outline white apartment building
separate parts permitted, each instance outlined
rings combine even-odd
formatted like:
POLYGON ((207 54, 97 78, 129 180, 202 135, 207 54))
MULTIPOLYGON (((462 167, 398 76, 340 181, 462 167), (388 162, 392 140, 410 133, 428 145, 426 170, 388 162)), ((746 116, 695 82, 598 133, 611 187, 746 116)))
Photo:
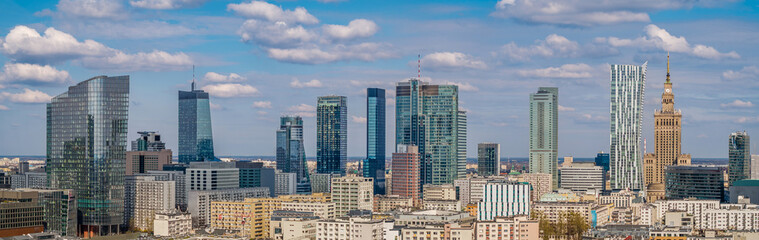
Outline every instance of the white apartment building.
MULTIPOLYGON (((379 220, 374 220, 363 218, 340 218, 333 220, 321 220, 317 222, 316 236, 316 240, 382 240, 384 237, 383 226, 383 222, 379 220)), ((333 185, 333 190, 335 189, 333 185)))
POLYGON ((174 210, 167 211, 162 211, 156 212, 154 221, 153 222, 153 234, 158 237, 173 237, 189 235, 192 229, 192 216, 188 213, 184 213, 174 210))
POLYGON ((426 210, 431 210, 452 211, 462 211, 462 206, 461 201, 453 200, 424 200, 423 203, 423 209, 426 210))
POLYGON ((594 190, 598 191, 603 190, 605 183, 605 173, 602 166, 596 166, 591 162, 577 162, 568 167, 563 167, 559 169, 560 181, 560 188, 567 189, 574 191, 583 191, 594 190))
POLYGON ((335 202, 281 202, 278 210, 282 210, 302 212, 311 212, 315 214, 313 215, 322 219, 333 219, 336 217, 335 212, 335 202))
POLYGON ((748 208, 741 206, 729 205, 719 209, 708 209, 703 211, 701 217, 701 225, 695 228, 699 230, 722 230, 745 231, 759 231, 759 209, 755 208, 748 208))
POLYGON ((720 209, 720 204, 719 200, 706 200, 686 199, 683 200, 660 200, 654 203, 656 207, 656 215, 654 219, 658 220, 662 219, 667 211, 683 211, 693 216, 694 216, 694 228, 699 229, 704 228, 702 221, 702 213, 707 210, 712 209, 720 209))
POLYGON ((331 187, 332 201, 335 205, 336 215, 338 217, 346 215, 351 210, 373 210, 373 199, 374 195, 373 190, 373 180, 374 179, 354 176, 345 176, 347 177, 333 178, 331 187))
POLYGON ((135 184, 135 199, 133 213, 133 223, 135 228, 144 231, 151 231, 154 225, 153 222, 154 221, 156 212, 171 210, 174 210, 176 205, 175 186, 175 182, 171 181, 161 181, 150 180, 146 181, 137 181, 135 184))
POLYGON ((530 185, 526 183, 520 183, 504 181, 494 181, 485 185, 484 194, 484 198, 478 204, 477 220, 481 221, 486 220, 492 220, 496 217, 508 217, 518 215, 529 215, 531 202, 530 185))
POLYGON ((276 240, 303 240, 316 239, 318 221, 318 218, 302 218, 295 217, 291 218, 272 218, 270 222, 270 238, 276 240))
POLYGON ((275 196, 286 195, 291 195, 296 194, 297 186, 297 173, 284 173, 279 171, 275 173, 275 196))

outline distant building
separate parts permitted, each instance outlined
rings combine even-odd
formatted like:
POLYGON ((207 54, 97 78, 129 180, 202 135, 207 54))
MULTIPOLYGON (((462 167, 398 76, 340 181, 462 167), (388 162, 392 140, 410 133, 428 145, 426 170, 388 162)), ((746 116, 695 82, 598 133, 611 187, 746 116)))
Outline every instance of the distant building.
POLYGON ((595 158, 595 165, 603 167, 605 173, 609 171, 610 169, 610 158, 609 153, 605 153, 602 151, 600 152, 599 152, 595 158))
POLYGON ((759 155, 751 155, 751 178, 749 179, 759 179, 759 155))
POLYGON ((369 178, 350 176, 345 177, 333 178, 331 186, 332 200, 335 204, 336 216, 344 216, 351 210, 373 210, 373 179, 369 178))
POLYGON ((296 194, 297 178, 297 173, 291 173, 275 172, 275 196, 296 194))
POLYGON ((178 152, 179 162, 187 164, 194 162, 212 161, 216 159, 214 152, 212 128, 210 109, 209 94, 202 90, 195 90, 195 81, 193 80, 191 91, 178 91, 178 152))
POLYGON ((546 173, 526 173, 520 175, 521 180, 528 183, 532 186, 531 193, 531 198, 532 202, 540 200, 541 196, 552 191, 551 187, 553 175, 546 173))
POLYGON ((500 175, 500 144, 494 143, 479 143, 478 146, 478 154, 477 175, 483 176, 500 175))
POLYGON ((311 175, 311 192, 314 193, 329 193, 330 191, 331 180, 334 178, 340 177, 340 174, 327 174, 315 173, 311 175))
POLYGON ((189 168, 186 169, 186 191, 203 190, 211 190, 234 189, 239 188, 240 182, 239 171, 234 162, 191 162, 189 168))
POLYGON ((644 188, 642 159, 640 145, 642 130, 642 119, 644 103, 644 96, 647 66, 647 62, 640 66, 612 64, 610 78, 611 92, 610 115, 611 126, 610 131, 610 179, 611 189, 627 189, 640 190, 644 188))
POLYGON ((135 201, 132 216, 134 216, 132 222, 135 229, 146 231, 153 231, 154 221, 156 212, 158 212, 175 209, 176 202, 175 193, 175 182, 171 181, 156 181, 153 176, 153 179, 135 182, 135 201))
POLYGON ((420 157, 417 146, 409 145, 398 145, 396 153, 392 153, 392 162, 391 166, 392 178, 392 188, 390 189, 391 195, 396 195, 402 197, 407 197, 411 198, 415 205, 421 204, 420 165, 420 157))
POLYGON ((330 173, 345 174, 347 159, 347 136, 348 126, 347 97, 343 96, 323 96, 318 98, 317 107, 317 173, 330 173))
POLYGON ((477 220, 482 221, 489 221, 494 219, 497 217, 509 217, 519 215, 530 215, 530 185, 526 183, 500 181, 488 182, 484 189, 484 196, 481 202, 478 203, 478 209, 477 220))
POLYGON ((10 176, 11 184, 11 188, 15 189, 20 188, 33 188, 38 189, 47 188, 47 174, 43 172, 25 172, 27 173, 12 175, 10 176))
MULTIPOLYGON (((172 158, 172 150, 161 148, 165 144, 161 142, 149 142, 143 138, 148 138, 148 136, 144 136, 132 142, 132 149, 135 149, 135 144, 138 145, 137 149, 147 149, 149 150, 130 151, 126 152, 126 175, 133 175, 139 173, 144 173, 148 171, 158 171, 163 170, 163 166, 166 165, 171 164, 172 158)), ((156 137, 160 140, 160 135, 155 134, 151 137, 156 137)), ((143 134, 145 132, 139 132, 143 134)))
POLYGON ((600 205, 590 202, 536 202, 531 210, 534 211, 539 212, 545 216, 547 220, 556 223, 562 215, 568 212, 576 212, 583 216, 593 228, 605 225, 611 220, 611 208, 614 208, 610 204, 606 205, 600 205))
POLYGON ((749 198, 751 204, 759 204, 759 179, 752 179, 748 180, 740 180, 735 182, 730 186, 729 191, 730 196, 728 201, 731 203, 738 203, 739 196, 743 196, 745 198, 749 198))
POLYGON ((570 167, 564 167, 559 170, 561 188, 576 191, 583 191, 594 190, 598 191, 603 190, 605 183, 605 175, 602 167, 598 166, 591 162, 576 162, 570 167))
POLYGON ((491 221, 481 221, 476 223, 475 228, 475 239, 478 240, 503 239, 518 240, 536 240, 540 239, 540 232, 538 220, 530 220, 528 216, 519 216, 521 217, 508 218, 498 217, 491 221))
POLYGON ((558 121, 559 92, 558 88, 552 87, 540 87, 537 93, 530 94, 530 136, 529 169, 531 173, 547 173, 552 175, 552 189, 558 188, 558 121))
POLYGON ((147 173, 139 174, 137 176, 150 176, 154 177, 156 181, 171 181, 175 182, 175 199, 176 207, 182 211, 186 211, 187 207, 187 187, 185 174, 181 171, 148 171, 147 173))
POLYGON ((317 223, 319 219, 311 214, 311 216, 295 216, 291 217, 287 216, 277 216, 276 210, 271 219, 269 234, 269 238, 274 240, 297 239, 316 239, 317 229, 317 223))
POLYGON ((161 135, 156 132, 150 131, 142 131, 137 133, 141 135, 139 138, 131 142, 131 151, 152 151, 150 152, 160 151, 166 149, 165 144, 161 139, 161 135))
POLYGON ((414 203, 412 197, 403 197, 395 195, 375 195, 374 202, 373 211, 379 213, 393 211, 398 210, 402 211, 404 210, 408 210, 414 207, 414 203))
POLYGON ((367 88, 367 149, 366 147, 367 156, 363 164, 363 168, 364 177, 374 178, 374 193, 383 195, 386 193, 385 184, 385 167, 386 121, 386 112, 385 89, 377 88, 367 88))
POLYGON ((426 184, 423 188, 423 199, 424 199, 422 208, 426 210, 433 210, 456 211, 461 211, 462 207, 462 202, 457 200, 458 195, 455 187, 451 184, 436 185, 426 184))
POLYGON ((341 218, 340 219, 330 220, 320 220, 317 222, 316 233, 316 240, 351 240, 355 239, 370 240, 383 240, 383 221, 363 218, 351 218, 347 219, 341 218))
POLYGON ((191 234, 192 228, 192 216, 188 213, 183 213, 176 210, 170 210, 168 211, 162 211, 156 212, 155 217, 153 221, 153 234, 158 237, 174 237, 185 236, 191 234))
POLYGON ((724 169, 720 167, 694 166, 670 166, 666 168, 665 177, 665 190, 667 199, 679 199, 692 198, 708 200, 722 200, 724 196, 724 169))
POLYGON ((271 168, 264 167, 262 162, 235 162, 235 167, 239 169, 239 187, 242 188, 261 187, 265 187, 270 189, 270 195, 273 196, 275 189, 275 169, 271 168))
POLYGON ((269 188, 260 187, 258 188, 243 188, 219 190, 197 191, 188 191, 188 212, 192 214, 193 226, 200 227, 205 227, 209 222, 210 216, 210 206, 213 201, 242 201, 248 198, 261 198, 269 196, 269 188))
POLYGON ((276 169, 284 173, 296 173, 296 190, 298 193, 307 194, 311 192, 311 184, 306 160, 305 147, 305 143, 303 137, 303 119, 299 116, 282 116, 280 119, 280 126, 276 133, 276 162, 277 160, 276 169))
MULTIPOLYGON (((475 204, 479 202, 483 198, 484 194, 484 186, 491 180, 504 179, 496 176, 486 177, 472 177, 460 179, 455 180, 454 185, 458 193, 458 199, 461 200, 463 205, 470 204, 470 203, 475 204)), ((550 183, 549 186, 550 189, 550 183)))
POLYGON ((736 132, 731 134, 729 138, 729 154, 728 177, 729 185, 736 181, 750 178, 751 174, 750 137, 745 131, 743 132, 736 132))

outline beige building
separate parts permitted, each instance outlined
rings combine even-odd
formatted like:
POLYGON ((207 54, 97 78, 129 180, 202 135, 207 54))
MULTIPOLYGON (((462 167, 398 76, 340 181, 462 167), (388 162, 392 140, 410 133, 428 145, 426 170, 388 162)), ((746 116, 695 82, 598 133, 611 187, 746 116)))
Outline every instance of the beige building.
POLYGON ((375 195, 373 211, 379 213, 397 210, 403 211, 407 211, 414 207, 413 203, 413 199, 410 197, 403 197, 396 195, 375 195))
POLYGON ((175 210, 175 191, 176 189, 174 181, 164 181, 148 180, 146 181, 137 181, 135 184, 135 199, 133 213, 134 218, 133 227, 142 231, 153 231, 154 222, 156 212, 171 210, 175 210))
POLYGON ((309 218, 294 217, 290 218, 272 218, 270 225, 270 239, 279 240, 312 240, 316 239, 316 235, 318 218, 309 218))
POLYGON ((449 224, 434 225, 430 225, 422 227, 407 227, 401 229, 401 239, 431 240, 474 240, 474 229, 470 226, 462 226, 456 223, 447 223, 449 224))
POLYGON ((316 240, 382 240, 384 236, 383 233, 383 222, 380 220, 375 220, 364 218, 340 218, 332 220, 321 220, 317 222, 316 240))
POLYGON ((691 158, 690 154, 681 154, 681 137, 682 115, 681 111, 674 108, 674 95, 672 91, 672 84, 670 80, 669 67, 669 57, 668 55, 667 66, 667 76, 664 85, 665 92, 662 95, 661 100, 662 108, 654 113, 655 134, 655 153, 646 153, 644 156, 644 178, 648 194, 647 197, 648 202, 654 202, 664 197, 664 172, 667 166, 678 165, 691 165, 691 158))
POLYGON ((506 218, 499 217, 494 219, 494 221, 481 221, 476 223, 475 230, 475 239, 480 240, 500 239, 519 240, 536 240, 540 239, 539 221, 535 220, 529 220, 527 216, 518 216, 520 217, 506 218))
POLYGON ((561 215, 571 212, 576 212, 584 216, 592 227, 605 225, 610 222, 612 212, 614 207, 610 204, 606 205, 598 205, 592 202, 577 202, 573 203, 567 202, 536 202, 533 206, 533 211, 542 213, 549 221, 555 222, 559 220, 561 215))
POLYGON ((532 186, 531 195, 531 201, 535 202, 539 200, 543 194, 550 193, 552 190, 552 175, 548 173, 525 173, 520 175, 520 180, 524 182, 528 182, 532 186))
POLYGON ((333 178, 332 181, 331 190, 332 196, 332 200, 335 204, 335 212, 338 217, 346 215, 351 210, 373 210, 373 178, 368 178, 353 176, 345 176, 347 177, 333 178))
POLYGON ((158 237, 172 237, 183 236, 191 234, 192 228, 192 216, 188 213, 183 213, 176 210, 169 210, 167 211, 160 211, 155 213, 155 218, 153 221, 153 234, 158 237))
POLYGON ((451 184, 436 185, 428 184, 423 185, 423 198, 425 201, 430 200, 445 200, 443 201, 452 200, 457 200, 456 188, 451 184))
POLYGON ((161 149, 163 150, 151 151, 130 151, 126 152, 126 175, 132 175, 140 173, 145 173, 148 171, 163 171, 163 165, 171 164, 172 156, 172 151, 169 149, 161 149))
POLYGON ((422 209, 427 210, 431 210, 452 211, 462 211, 462 206, 461 201, 453 200, 424 200, 422 209))

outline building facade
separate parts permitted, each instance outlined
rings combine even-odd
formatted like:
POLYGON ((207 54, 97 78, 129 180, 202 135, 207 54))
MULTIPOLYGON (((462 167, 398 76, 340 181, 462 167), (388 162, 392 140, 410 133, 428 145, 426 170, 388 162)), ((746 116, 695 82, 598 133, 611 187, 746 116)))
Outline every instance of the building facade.
POLYGON ((68 91, 52 98, 51 102, 47 104, 47 149, 46 170, 50 187, 58 189, 71 189, 75 191, 81 216, 80 236, 87 237, 114 234, 119 232, 119 226, 123 223, 124 205, 124 184, 129 96, 129 76, 119 76, 115 77, 97 76, 70 87, 68 91))
POLYGON ((45 214, 44 207, 39 204, 38 194, 35 192, 9 191, 0 191, 0 237, 8 237, 32 233, 39 233, 44 231, 45 219, 45 214))
POLYGON ((396 195, 402 197, 407 197, 412 199, 414 205, 418 206, 421 202, 420 157, 417 146, 409 145, 398 145, 396 153, 392 154, 391 172, 392 174, 392 187, 390 191, 392 195, 396 195))
POLYGON ((481 202, 478 203, 478 209, 477 220, 482 221, 490 221, 498 217, 509 217, 519 215, 530 215, 530 185, 523 182, 494 181, 487 184, 484 189, 484 196, 481 202))
POLYGON ((729 154, 728 177, 729 185, 736 181, 747 179, 751 176, 750 168, 751 164, 750 145, 750 137, 745 131, 743 132, 736 132, 731 134, 729 138, 729 154))
POLYGON ((210 161, 215 159, 213 141, 212 127, 210 109, 209 94, 202 90, 195 90, 195 81, 193 80, 191 91, 178 91, 178 146, 179 152, 178 159, 180 163, 184 163, 210 161))
POLYGON ((367 156, 363 164, 363 177, 374 178, 374 190, 375 194, 380 194, 384 195, 386 193, 385 178, 385 154, 386 150, 385 146, 386 142, 386 112, 385 89, 375 88, 367 88, 367 95, 367 156))
POLYGON ((188 191, 188 211, 192 216, 193 226, 200 227, 208 226, 210 217, 210 206, 213 201, 242 201, 248 198, 263 198, 269 196, 269 188, 258 187, 260 188, 243 188, 218 190, 196 191, 188 191))
POLYGON ((153 234, 158 237, 173 237, 189 235, 192 229, 192 216, 188 213, 184 213, 174 210, 169 211, 165 211, 157 212, 155 216, 153 228, 153 234))
POLYGON ((350 176, 345 176, 347 177, 333 178, 332 181, 331 188, 332 200, 335 204, 335 208, 336 216, 344 216, 351 210, 373 210, 373 179, 369 178, 350 176))
POLYGON ((153 179, 152 180, 142 181, 137 181, 135 184, 135 196, 134 209, 132 214, 134 217, 130 225, 136 229, 144 231, 153 231, 154 222, 156 213, 161 211, 174 210, 176 205, 175 189, 175 182, 171 181, 157 181, 153 179))
POLYGON ((540 239, 539 221, 535 220, 529 220, 527 216, 519 216, 521 217, 507 218, 496 218, 492 221, 485 221, 477 222, 475 226, 475 239, 480 240, 499 239, 522 240, 536 240, 540 239))
POLYGON ((274 192, 275 196, 297 194, 297 173, 291 173, 275 172, 275 188, 274 192))
POLYGON ((530 94, 530 138, 529 169, 531 173, 547 173, 552 175, 552 189, 558 188, 558 96, 559 98, 558 88, 550 87, 540 87, 537 93, 530 94))
POLYGON ((693 198, 707 200, 722 200, 724 196, 724 169, 720 167, 698 166, 670 166, 666 168, 665 177, 665 191, 667 199, 678 199, 693 198))
POLYGON ((276 131, 277 141, 276 157, 277 165, 277 169, 285 173, 296 173, 296 186, 298 192, 306 194, 311 192, 310 179, 306 160, 304 139, 303 138, 303 122, 301 116, 284 116, 280 118, 280 128, 276 131))
POLYGON ((165 143, 162 142, 160 134, 153 132, 147 132, 143 131, 139 133, 140 137, 132 142, 131 151, 126 152, 126 175, 131 175, 139 173, 144 173, 148 171, 158 171, 163 170, 163 165, 171 164, 172 160, 172 151, 165 148, 165 143))
POLYGON ((479 143, 478 146, 478 155, 477 174, 481 176, 485 176, 500 175, 500 144, 494 143, 479 143))
POLYGON ((611 85, 610 120, 611 124, 610 131, 610 184, 612 189, 633 189, 638 190, 643 189, 643 176, 642 161, 640 145, 642 129, 642 117, 644 102, 645 85, 647 66, 647 62, 640 66, 611 64, 611 85))
POLYGON ((235 167, 235 163, 231 162, 191 162, 189 168, 186 169, 186 190, 189 191, 201 190, 199 191, 211 190, 234 189, 239 188, 239 169, 235 167))
POLYGON ((43 172, 24 172, 26 173, 12 175, 10 176, 11 184, 11 189, 24 188, 36 188, 38 189, 47 188, 47 174, 43 172))
POLYGON ((343 96, 323 96, 318 98, 317 107, 317 173, 330 173, 345 174, 347 159, 347 134, 348 128, 347 97, 343 96))
POLYGON ((340 177, 340 174, 326 174, 314 173, 311 177, 311 189, 312 193, 329 193, 330 191, 330 187, 332 178, 336 178, 340 177))
POLYGON ((576 162, 570 167, 564 167, 560 169, 560 184, 561 188, 576 191, 583 191, 594 190, 598 191, 603 190, 605 183, 605 174, 602 167, 596 165, 592 162, 576 162))
POLYGON ((374 220, 362 218, 350 218, 348 219, 322 220, 318 221, 316 229, 316 240, 355 240, 359 239, 372 240, 380 240, 384 239, 383 228, 383 222, 379 220, 374 220))

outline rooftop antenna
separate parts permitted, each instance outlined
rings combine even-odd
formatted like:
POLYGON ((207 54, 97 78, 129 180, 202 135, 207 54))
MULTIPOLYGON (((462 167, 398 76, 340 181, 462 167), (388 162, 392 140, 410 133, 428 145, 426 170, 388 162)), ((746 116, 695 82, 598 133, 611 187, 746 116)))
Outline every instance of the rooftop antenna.
POLYGON ((421 64, 420 62, 421 56, 419 53, 418 58, 418 79, 421 80, 421 64))
POLYGON ((195 65, 193 65, 193 77, 191 86, 191 90, 194 91, 195 89, 195 65))

